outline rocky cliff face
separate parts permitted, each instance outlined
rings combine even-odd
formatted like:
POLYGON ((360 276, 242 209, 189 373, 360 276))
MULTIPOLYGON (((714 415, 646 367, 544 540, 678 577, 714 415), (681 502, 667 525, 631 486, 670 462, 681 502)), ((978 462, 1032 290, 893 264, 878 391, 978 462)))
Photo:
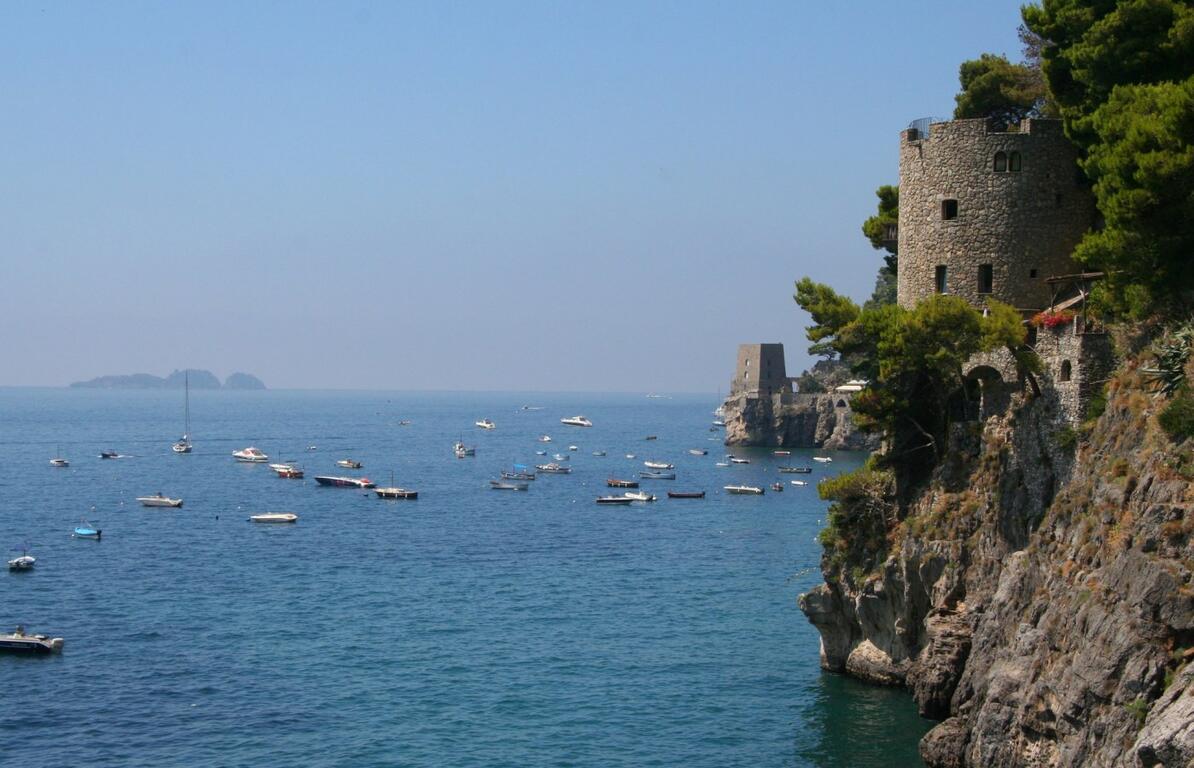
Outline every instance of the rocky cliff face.
POLYGON ((1194 528, 1194 446, 1172 444, 1156 424, 1157 404, 1131 370, 1110 383, 1108 409, 1072 455, 1072 433, 1058 426, 1058 404, 1047 397, 1016 400, 1006 414, 956 428, 952 456, 915 498, 899 507, 869 558, 835 556, 829 548, 822 563, 826 582, 801 598, 801 608, 822 634, 822 666, 880 683, 907 685, 924 716, 942 720, 921 742, 922 755, 929 766, 1194 766, 1194 663, 1194 528))
POLYGON ((726 445, 780 446, 802 448, 824 448, 828 450, 873 450, 878 444, 873 436, 861 433, 854 427, 846 400, 843 396, 828 394, 791 395, 783 396, 777 394, 770 397, 747 397, 741 394, 726 401, 726 445))

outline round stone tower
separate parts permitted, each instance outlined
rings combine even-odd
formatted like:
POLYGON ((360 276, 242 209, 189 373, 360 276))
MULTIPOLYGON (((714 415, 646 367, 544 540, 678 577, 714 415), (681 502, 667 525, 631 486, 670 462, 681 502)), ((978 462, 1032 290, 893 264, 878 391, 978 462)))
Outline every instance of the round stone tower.
POLYGON ((901 134, 899 162, 898 303, 907 308, 938 291, 962 296, 978 307, 991 297, 1023 310, 1040 310, 1050 303, 1050 291, 1045 278, 1077 272, 1069 255, 1095 218, 1093 198, 1079 178, 1075 149, 1065 137, 1059 120, 1025 119, 1015 132, 993 131, 985 118, 939 122, 919 121, 901 134))

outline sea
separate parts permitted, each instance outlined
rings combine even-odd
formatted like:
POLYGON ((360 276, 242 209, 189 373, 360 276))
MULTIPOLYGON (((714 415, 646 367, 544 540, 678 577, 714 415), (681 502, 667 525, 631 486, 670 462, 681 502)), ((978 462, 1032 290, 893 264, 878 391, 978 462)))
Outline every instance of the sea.
POLYGON ((711 427, 716 396, 681 395, 264 391, 191 391, 191 455, 169 450, 183 430, 183 392, 0 388, 0 544, 8 551, 29 547, 35 570, 0 573, 0 626, 66 638, 62 654, 32 657, 0 654, 0 762, 24 766, 816 766, 920 766, 916 745, 928 728, 905 691, 864 685, 818 668, 818 635, 797 608, 797 596, 820 582, 818 533, 826 519, 815 481, 859 466, 862 454, 831 452, 832 463, 814 463, 810 450, 776 458, 766 449, 734 449, 752 463, 724 467, 723 430, 711 427), (648 459, 675 464, 675 481, 641 481, 659 500, 620 508, 595 505, 609 477, 634 478, 648 459), (487 482, 515 464, 541 464, 557 452, 569 456, 570 475, 542 475, 524 492, 493 491, 487 482), (385 501, 359 489, 318 487, 315 474, 351 474, 418 490, 415 501, 385 501), (267 466, 236 463, 231 452, 251 445, 304 467, 306 480, 280 479, 267 466), (182 509, 144 509, 134 499, 158 492, 185 499, 182 509), (778 480, 785 490, 758 496, 728 495, 725 484, 769 485, 778 480), (247 517, 264 512, 294 512, 294 525, 254 525, 247 517), (103 531, 99 542, 71 537, 82 518, 103 531), (702 500, 668 500, 668 489, 707 492, 702 500), (459 440, 476 448, 475 458, 456 459, 451 447, 459 440), (813 466, 812 475, 777 474, 783 463, 813 466), (582 413, 592 428, 564 427, 559 419, 582 413), (334 466, 343 457, 364 463, 356 472, 334 466), (54 469, 48 459, 61 454, 71 467, 54 469), (473 426, 482 417, 496 422, 489 432, 473 426), (123 458, 100 460, 103 449, 116 449, 123 458))

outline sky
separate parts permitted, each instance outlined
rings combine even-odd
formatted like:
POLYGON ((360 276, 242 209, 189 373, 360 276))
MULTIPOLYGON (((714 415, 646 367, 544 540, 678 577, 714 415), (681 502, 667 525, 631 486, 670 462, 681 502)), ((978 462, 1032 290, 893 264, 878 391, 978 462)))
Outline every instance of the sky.
POLYGON ((898 133, 914 118, 951 114, 959 62, 987 51, 1018 57, 1018 0, 985 2, 346 2, 5 3, 0 13, 0 385, 59 385, 100 375, 194 368, 255 373, 274 388, 710 392, 728 388, 739 342, 783 342, 791 376, 810 363, 792 283, 806 274, 860 300, 869 295, 881 258, 860 233, 878 185, 897 182, 898 133))

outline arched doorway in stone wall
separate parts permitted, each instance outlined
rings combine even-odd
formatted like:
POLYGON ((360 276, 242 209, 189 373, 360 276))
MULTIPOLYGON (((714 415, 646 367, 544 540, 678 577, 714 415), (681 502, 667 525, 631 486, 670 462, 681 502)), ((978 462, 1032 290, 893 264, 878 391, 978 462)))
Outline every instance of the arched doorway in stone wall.
POLYGON ((997 369, 988 365, 978 365, 967 372, 965 378, 966 420, 985 420, 991 416, 1004 412, 1010 404, 1011 389, 997 369))

